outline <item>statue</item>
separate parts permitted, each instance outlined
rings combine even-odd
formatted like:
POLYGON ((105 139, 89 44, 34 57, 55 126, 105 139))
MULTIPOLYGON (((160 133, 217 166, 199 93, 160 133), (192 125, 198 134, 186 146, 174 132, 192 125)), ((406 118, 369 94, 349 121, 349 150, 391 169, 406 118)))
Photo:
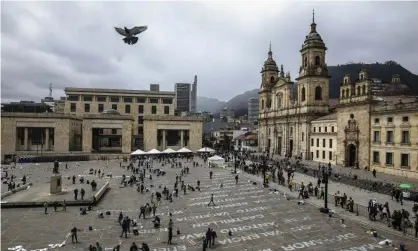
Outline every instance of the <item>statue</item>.
POLYGON ((147 26, 137 26, 130 29, 124 27, 124 29, 115 27, 116 32, 125 37, 123 40, 126 44, 132 45, 138 42, 138 37, 135 36, 147 30, 147 26))
POLYGON ((56 160, 54 161, 53 174, 59 174, 59 164, 58 160, 56 160))

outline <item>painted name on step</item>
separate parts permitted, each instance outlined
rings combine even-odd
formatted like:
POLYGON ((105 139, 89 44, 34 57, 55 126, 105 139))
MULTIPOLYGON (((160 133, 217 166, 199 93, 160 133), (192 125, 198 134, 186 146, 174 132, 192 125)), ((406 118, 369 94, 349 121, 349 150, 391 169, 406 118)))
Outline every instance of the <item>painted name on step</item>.
POLYGON ((193 224, 193 228, 204 227, 210 226, 212 224, 216 225, 223 224, 228 224, 232 223, 245 221, 264 218, 264 215, 260 214, 252 216, 246 216, 242 217, 234 218, 223 220, 217 221, 213 221, 201 223, 193 224))
POLYGON ((223 240, 219 240, 219 243, 222 244, 226 244, 242 242, 255 240, 263 237, 274 236, 279 236, 283 234, 284 233, 278 230, 273 230, 275 231, 270 231, 262 233, 256 234, 250 234, 246 236, 244 236, 229 238, 223 240))
POLYGON ((308 248, 312 246, 318 246, 325 245, 346 240, 355 238, 357 237, 356 235, 352 233, 347 233, 349 234, 337 235, 330 238, 312 240, 304 242, 295 243, 287 246, 281 246, 282 249, 286 251, 298 250, 299 249, 308 248))
POLYGON ((241 203, 228 204, 222 205, 212 206, 209 208, 216 209, 223 208, 238 207, 246 205, 248 205, 248 202, 239 202, 241 203))
POLYGON ((218 213, 214 213, 210 214, 210 213, 203 215, 198 215, 186 217, 177 218, 176 220, 181 222, 183 221, 187 221, 199 219, 203 219, 213 217, 223 216, 227 216, 230 214, 227 212, 220 212, 218 213))

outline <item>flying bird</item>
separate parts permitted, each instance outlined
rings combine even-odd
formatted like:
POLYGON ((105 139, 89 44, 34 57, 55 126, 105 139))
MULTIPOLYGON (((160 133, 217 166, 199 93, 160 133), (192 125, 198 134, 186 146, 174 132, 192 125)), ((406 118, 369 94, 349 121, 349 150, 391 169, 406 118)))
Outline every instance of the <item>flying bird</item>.
POLYGON ((139 38, 135 36, 147 30, 147 26, 137 26, 130 29, 129 29, 126 27, 123 28, 125 29, 115 27, 116 32, 125 37, 123 40, 126 44, 128 44, 132 45, 137 43, 138 39, 139 38))

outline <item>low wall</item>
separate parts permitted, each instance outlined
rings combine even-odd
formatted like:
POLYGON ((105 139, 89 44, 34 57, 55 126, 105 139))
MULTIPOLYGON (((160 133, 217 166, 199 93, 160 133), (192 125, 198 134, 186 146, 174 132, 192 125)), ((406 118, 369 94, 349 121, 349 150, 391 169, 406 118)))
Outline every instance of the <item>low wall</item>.
POLYGON ((2 199, 11 195, 17 192, 27 189, 28 187, 32 185, 32 183, 30 182, 25 185, 24 185, 12 190, 1 194, 1 199, 2 199))
POLYGON ((109 181, 105 183, 94 196, 96 200, 96 204, 97 203, 101 200, 108 190, 110 185, 109 181))

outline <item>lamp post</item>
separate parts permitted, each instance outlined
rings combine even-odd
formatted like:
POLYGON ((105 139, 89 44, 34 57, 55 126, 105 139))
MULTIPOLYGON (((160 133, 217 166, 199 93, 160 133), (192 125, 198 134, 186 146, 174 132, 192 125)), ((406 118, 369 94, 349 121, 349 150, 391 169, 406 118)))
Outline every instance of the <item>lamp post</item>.
POLYGON ((325 170, 324 175, 325 192, 324 197, 324 208, 327 209, 329 208, 327 207, 328 201, 328 170, 325 170))

